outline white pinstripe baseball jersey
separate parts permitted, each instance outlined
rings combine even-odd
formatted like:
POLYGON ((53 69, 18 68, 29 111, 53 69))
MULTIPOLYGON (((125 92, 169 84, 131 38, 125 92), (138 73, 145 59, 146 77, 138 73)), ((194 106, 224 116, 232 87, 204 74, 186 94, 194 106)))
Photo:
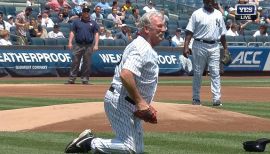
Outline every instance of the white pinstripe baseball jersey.
POLYGON ((158 64, 158 55, 147 41, 143 37, 139 36, 127 46, 122 56, 122 59, 119 65, 116 66, 115 70, 115 74, 113 78, 112 85, 115 89, 114 92, 108 90, 105 96, 104 103, 105 111, 111 124, 113 130, 116 134, 116 138, 112 140, 106 140, 99 138, 94 139, 92 142, 92 148, 103 152, 128 153, 131 151, 138 153, 142 153, 144 149, 143 135, 143 131, 140 118, 135 118, 133 114, 136 109, 134 105, 129 102, 125 99, 128 94, 127 90, 124 87, 120 78, 120 74, 122 69, 127 69, 134 73, 135 82, 138 89, 142 97, 150 104, 153 99, 157 86, 159 69, 158 64))
POLYGON ((226 34, 226 28, 223 17, 220 11, 214 9, 214 12, 212 13, 207 12, 205 9, 201 8, 200 8, 193 13, 186 28, 188 30, 192 32, 193 32, 193 38, 205 40, 210 41, 214 41, 219 40, 220 36, 226 34))

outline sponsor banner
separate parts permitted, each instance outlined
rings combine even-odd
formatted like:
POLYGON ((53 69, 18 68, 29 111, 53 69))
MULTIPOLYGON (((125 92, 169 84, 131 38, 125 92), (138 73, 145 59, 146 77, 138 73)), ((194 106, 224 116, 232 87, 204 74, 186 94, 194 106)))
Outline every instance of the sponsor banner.
MULTIPOLYGON (((100 75, 113 75, 115 66, 121 61, 121 57, 123 52, 118 50, 101 50, 99 51, 94 53, 92 57, 92 68, 91 72, 95 75, 99 76, 100 75)), ((160 51, 159 53, 158 51, 159 57, 158 62, 160 69, 160 75, 175 75, 179 74, 180 75, 184 73, 184 72, 180 63, 179 56, 180 56, 180 52, 172 52, 160 51)))
POLYGON ((12 50, 6 49, 4 50, 0 50, 0 67, 1 69, 5 69, 8 74, 12 76, 58 76, 57 70, 62 68, 67 69, 71 68, 70 67, 71 61, 71 53, 64 50, 12 50))
POLYGON ((232 62, 229 66, 225 66, 224 69, 226 71, 270 71, 270 48, 266 48, 250 47, 242 48, 236 47, 235 47, 228 48, 232 55, 232 62))
MULTIPOLYGON (((0 49, 0 62, 1 76, 5 76, 5 72, 11 76, 68 76, 72 61, 72 53, 68 50, 22 50, 4 49, 0 49)), ((110 50, 101 50, 94 52, 92 56, 91 75, 94 76, 110 76, 114 74, 114 69, 121 59, 122 54, 123 50, 115 49, 117 50, 111 49, 110 50)), ((169 52, 161 51, 159 53, 159 57, 160 75, 179 75, 183 73, 179 59, 180 52, 169 52)))

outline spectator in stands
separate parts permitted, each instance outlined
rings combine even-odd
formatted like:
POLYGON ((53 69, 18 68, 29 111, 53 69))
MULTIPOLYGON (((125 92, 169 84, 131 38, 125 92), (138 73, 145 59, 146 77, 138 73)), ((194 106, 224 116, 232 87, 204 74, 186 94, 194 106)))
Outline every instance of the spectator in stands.
POLYGON ((181 29, 179 28, 177 28, 175 34, 172 38, 172 45, 176 47, 180 47, 183 46, 184 40, 181 36, 181 29))
MULTIPOLYGON (((81 14, 80 12, 78 15, 74 14, 71 13, 73 12, 69 9, 70 8, 66 6, 60 11, 63 13, 63 17, 64 21, 62 22, 66 23, 70 21, 71 19, 71 17, 76 16, 80 16, 81 14)), ((82 7, 84 6, 83 4, 82 7)))
POLYGON ((52 20, 49 16, 47 12, 48 11, 44 11, 42 14, 41 26, 43 26, 47 28, 49 27, 53 27, 54 26, 54 22, 52 20))
POLYGON ((164 8, 160 9, 160 12, 164 17, 166 24, 170 23, 169 22, 169 17, 165 14, 165 10, 163 9, 164 8))
POLYGON ((142 9, 147 12, 153 11, 157 11, 156 10, 152 1, 150 0, 149 0, 147 5, 142 9))
POLYGON ((99 31, 99 39, 101 40, 105 39, 106 35, 106 31, 105 27, 101 25, 99 31))
POLYGON ((35 20, 35 18, 33 18, 30 20, 29 29, 29 35, 32 37, 47 38, 48 38, 47 30, 43 27, 41 25, 38 21, 35 20))
POLYGON ((106 30, 106 34, 104 39, 112 39, 113 40, 114 39, 110 30, 106 30))
POLYGON ((0 30, 0 46, 7 45, 12 45, 11 41, 9 39, 9 31, 7 30, 0 30))
POLYGON ((18 40, 18 44, 21 45, 27 45, 28 43, 27 35, 26 35, 28 30, 29 22, 30 22, 29 19, 30 14, 31 16, 32 11, 32 7, 29 6, 25 8, 25 10, 18 14, 17 14, 15 22, 16 27, 17 31, 17 35, 20 36, 18 40))
POLYGON ((112 13, 110 13, 107 17, 107 19, 112 20, 116 26, 117 27, 121 25, 122 25, 122 18, 124 17, 119 16, 117 13, 118 9, 117 11, 117 8, 112 8, 112 13))
POLYGON ((53 31, 50 31, 48 34, 48 38, 57 38, 55 39, 60 38, 65 38, 63 34, 59 29, 60 28, 58 24, 55 24, 53 28, 53 31))
POLYGON ((118 0, 114 0, 112 4, 112 8, 117 8, 117 10, 120 10, 120 7, 118 5, 118 0))
POLYGON ((137 27, 139 25, 139 21, 141 17, 140 14, 139 9, 137 8, 133 8, 132 10, 132 14, 129 15, 128 19, 132 20, 137 27))
POLYGON ((109 3, 105 1, 107 0, 100 0, 100 2, 96 4, 96 6, 94 7, 100 6, 101 10, 101 13, 104 14, 104 10, 113 8, 109 5, 109 3))
POLYGON ((101 13, 101 8, 102 7, 98 6, 94 8, 96 9, 95 10, 91 15, 91 20, 92 20, 96 21, 100 26, 102 24, 103 16, 101 13))
POLYGON ((257 9, 257 17, 255 21, 257 23, 261 24, 265 24, 266 23, 265 18, 263 15, 263 11, 262 7, 259 6, 257 9))
MULTIPOLYGON (((7 17, 8 21, 7 21, 10 25, 10 27, 15 27, 14 17, 12 15, 8 15, 7 17)), ((9 27, 8 29, 10 29, 9 27)))
POLYGON ((259 0, 248 0, 248 4, 255 4, 258 8, 259 4, 259 0))
POLYGON ((239 36, 238 31, 237 33, 238 27, 238 25, 234 23, 233 23, 227 31, 226 34, 226 36, 239 36))
POLYGON ((72 0, 72 2, 74 6, 73 10, 72 8, 73 13, 78 15, 78 14, 82 13, 82 6, 85 5, 90 5, 86 3, 88 2, 84 0, 72 0))
POLYGON ((121 27, 121 31, 117 32, 115 35, 115 39, 122 39, 126 41, 126 43, 130 42, 132 40, 132 36, 131 31, 126 25, 127 24, 122 24, 121 27))
POLYGON ((63 8, 65 7, 63 6, 69 7, 67 8, 71 9, 71 7, 67 2, 66 0, 52 0, 46 4, 50 7, 50 9, 56 12, 58 12, 63 8))
POLYGON ((234 23, 236 19, 235 18, 235 11, 236 11, 234 7, 230 7, 228 10, 228 12, 227 19, 231 19, 234 23))
POLYGON ((10 29, 11 25, 6 21, 3 19, 3 12, 0 12, 0 30, 6 30, 10 31, 10 29))
POLYGON ((268 36, 267 30, 267 26, 266 25, 262 25, 258 28, 260 29, 258 30, 254 33, 253 37, 260 36, 268 36))
POLYGON ((132 4, 130 0, 126 0, 126 2, 121 8, 121 12, 125 12, 124 13, 127 11, 131 11, 133 9, 132 4))
POLYGON ((34 5, 34 1, 32 0, 26 0, 26 7, 29 6, 33 6, 34 5))

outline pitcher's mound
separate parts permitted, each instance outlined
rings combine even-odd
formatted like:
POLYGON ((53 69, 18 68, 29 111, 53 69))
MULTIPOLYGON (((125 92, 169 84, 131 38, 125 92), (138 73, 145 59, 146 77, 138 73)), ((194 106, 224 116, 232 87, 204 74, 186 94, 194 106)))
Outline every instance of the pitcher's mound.
MULTIPOLYGON (((0 111, 0 115, 1 119, 0 124, 0 131, 33 131, 66 132, 80 132, 86 128, 90 128, 97 132, 111 131, 110 125, 105 115, 103 107, 103 103, 94 103, 83 103, 59 105, 12 110, 0 111)), ((144 130, 149 131, 176 132, 183 131, 270 131, 270 120, 268 119, 227 111, 221 109, 217 109, 203 106, 197 106, 182 104, 158 103, 154 103, 153 106, 158 110, 158 124, 150 124, 144 123, 144 130)))

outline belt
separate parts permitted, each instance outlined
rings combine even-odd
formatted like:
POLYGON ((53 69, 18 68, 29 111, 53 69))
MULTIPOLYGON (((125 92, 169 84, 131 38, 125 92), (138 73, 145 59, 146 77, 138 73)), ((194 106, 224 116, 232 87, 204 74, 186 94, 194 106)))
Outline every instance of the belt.
MULTIPOLYGON (((128 95, 127 97, 126 95, 125 100, 134 105, 136 104, 134 100, 132 100, 128 95)), ((115 88, 111 86, 110 85, 109 91, 114 92, 115 90, 115 88)))
POLYGON ((210 41, 199 39, 193 39, 197 41, 198 41, 209 44, 214 44, 218 41, 210 41))

